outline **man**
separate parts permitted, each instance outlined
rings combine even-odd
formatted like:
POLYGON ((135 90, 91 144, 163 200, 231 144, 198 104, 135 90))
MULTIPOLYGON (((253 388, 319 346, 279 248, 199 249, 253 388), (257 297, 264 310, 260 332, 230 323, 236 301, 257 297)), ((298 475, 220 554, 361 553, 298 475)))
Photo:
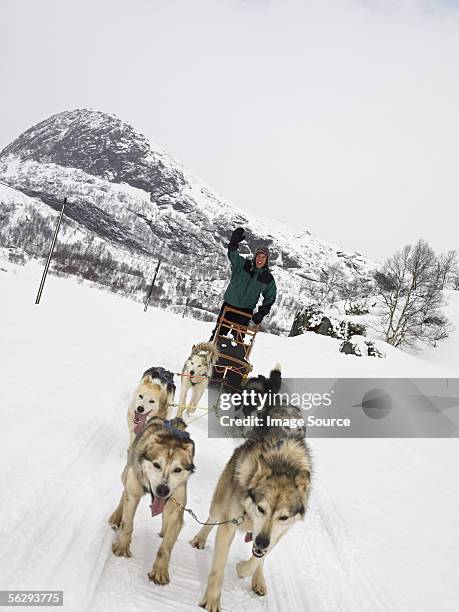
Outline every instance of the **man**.
POLYGON ((213 339, 225 306, 230 306, 247 313, 247 317, 231 312, 227 314, 226 319, 248 326, 250 319, 258 326, 270 310, 276 298, 277 290, 275 281, 268 268, 269 250, 265 247, 258 247, 252 261, 248 258, 241 256, 238 252, 239 243, 246 238, 243 227, 239 227, 232 234, 228 247, 228 256, 230 260, 232 272, 230 282, 224 294, 224 301, 217 320, 216 326, 212 333, 211 340, 213 339), (253 312, 261 294, 263 298, 263 302, 256 312, 253 312))

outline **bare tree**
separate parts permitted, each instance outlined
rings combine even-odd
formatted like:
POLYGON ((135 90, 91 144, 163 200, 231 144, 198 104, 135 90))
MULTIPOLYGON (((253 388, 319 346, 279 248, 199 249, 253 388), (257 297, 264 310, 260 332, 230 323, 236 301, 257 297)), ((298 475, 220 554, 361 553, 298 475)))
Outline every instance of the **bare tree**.
POLYGON ((340 265, 337 263, 332 265, 327 269, 323 269, 320 271, 318 280, 310 280, 303 283, 302 289, 301 293, 305 292, 311 302, 319 304, 325 302, 329 303, 337 299, 340 289, 347 280, 343 271, 340 265))
POLYGON ((449 323, 440 310, 443 300, 438 281, 438 274, 439 264, 436 255, 427 243, 423 240, 419 240, 414 246, 408 245, 398 251, 384 263, 383 268, 375 274, 376 287, 384 308, 385 338, 388 343, 394 346, 413 346, 419 341, 435 346, 437 342, 448 335, 449 323))
POLYGON ((458 264, 457 256, 457 252, 455 250, 451 250, 446 253, 441 254, 438 258, 438 264, 437 271, 439 286, 440 289, 446 289, 452 284, 453 280, 453 276, 458 264))
POLYGON ((451 288, 455 290, 459 290, 459 266, 453 270, 453 271, 451 275, 451 288))

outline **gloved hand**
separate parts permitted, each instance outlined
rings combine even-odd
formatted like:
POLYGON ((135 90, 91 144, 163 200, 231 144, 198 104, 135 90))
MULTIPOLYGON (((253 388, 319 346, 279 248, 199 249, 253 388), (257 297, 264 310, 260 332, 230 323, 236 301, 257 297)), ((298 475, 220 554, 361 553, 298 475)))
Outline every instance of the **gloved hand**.
POLYGON ((258 325, 262 322, 263 318, 264 318, 262 313, 258 312, 257 312, 252 315, 252 321, 257 325, 258 325))
POLYGON ((237 244, 246 238, 244 228, 240 227, 238 227, 238 228, 234 230, 231 236, 230 241, 231 244, 237 244))

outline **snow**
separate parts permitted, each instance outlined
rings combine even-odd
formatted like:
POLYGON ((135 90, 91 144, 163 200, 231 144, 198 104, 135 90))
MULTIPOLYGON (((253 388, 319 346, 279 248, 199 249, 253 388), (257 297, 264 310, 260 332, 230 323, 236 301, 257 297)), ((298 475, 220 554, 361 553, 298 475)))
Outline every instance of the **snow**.
MULTIPOLYGON (((204 551, 193 550, 187 542, 199 527, 188 515, 172 555, 170 584, 164 588, 148 582, 147 575, 157 551, 160 520, 150 518, 146 497, 140 505, 133 533, 132 559, 115 558, 110 551, 114 535, 106 521, 119 499, 127 440, 126 411, 132 391, 145 367, 157 364, 179 372, 191 345, 208 337, 213 324, 187 319, 153 308, 145 314, 141 304, 60 277, 48 276, 40 306, 33 304, 42 270, 34 261, 22 268, 3 261, 0 272, 2 361, 0 459, 0 508, 1 514, 0 589, 64 589, 65 611, 195 611, 206 582, 213 548, 213 537, 204 551)), ((315 611, 449 611, 457 609, 459 598, 458 568, 459 493, 458 440, 448 439, 313 439, 311 443, 315 466, 312 500, 304 522, 294 527, 268 558, 265 566, 269 593, 262 599, 251 594, 248 582, 238 580, 234 564, 249 553, 250 545, 237 535, 230 552, 222 594, 223 611, 315 611)), ((336 351, 339 341, 311 333, 291 338, 259 334, 253 353, 254 373, 266 373, 280 360, 285 376, 343 377, 374 376, 451 376, 459 361, 457 335, 437 349, 415 356, 384 345, 386 359, 347 356, 336 351)), ((189 427, 196 444, 196 472, 189 480, 188 504, 204 521, 215 481, 234 448, 234 441, 207 439, 205 413, 189 427)), ((459 296, 452 291, 449 316, 459 317, 459 296)))

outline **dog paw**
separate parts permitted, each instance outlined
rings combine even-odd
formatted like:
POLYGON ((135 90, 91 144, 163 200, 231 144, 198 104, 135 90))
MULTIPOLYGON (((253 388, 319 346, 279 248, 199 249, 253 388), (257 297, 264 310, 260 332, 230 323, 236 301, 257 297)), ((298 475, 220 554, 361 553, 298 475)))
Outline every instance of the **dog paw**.
POLYGON ((129 558, 133 555, 132 554, 129 547, 129 543, 127 544, 122 544, 118 541, 114 541, 112 545, 112 551, 115 556, 123 556, 129 558))
POLYGON ((196 411, 196 407, 194 406, 188 406, 187 408, 187 412, 188 414, 192 414, 196 411))
POLYGON ((168 567, 161 566, 155 564, 152 569, 152 570, 148 575, 149 580, 159 585, 167 585, 170 581, 168 567))
POLYGON ((252 583, 251 587, 253 592, 260 596, 263 596, 267 594, 267 587, 265 581, 263 577, 256 576, 256 573, 252 579, 252 583))
POLYGON ((216 596, 214 595, 210 595, 207 591, 199 604, 199 606, 210 612, 220 612, 221 608, 220 607, 220 595, 216 596))
POLYGON ((204 549, 206 543, 206 539, 200 538, 196 536, 189 542, 191 546, 195 548, 200 550, 204 549))
POLYGON ((246 561, 241 561, 236 564, 236 570, 238 577, 242 579, 247 577, 251 575, 253 571, 250 571, 250 566, 248 562, 246 561))
POLYGON ((118 513, 114 512, 110 517, 108 521, 109 525, 115 530, 119 529, 121 522, 121 517, 116 514, 118 513))

